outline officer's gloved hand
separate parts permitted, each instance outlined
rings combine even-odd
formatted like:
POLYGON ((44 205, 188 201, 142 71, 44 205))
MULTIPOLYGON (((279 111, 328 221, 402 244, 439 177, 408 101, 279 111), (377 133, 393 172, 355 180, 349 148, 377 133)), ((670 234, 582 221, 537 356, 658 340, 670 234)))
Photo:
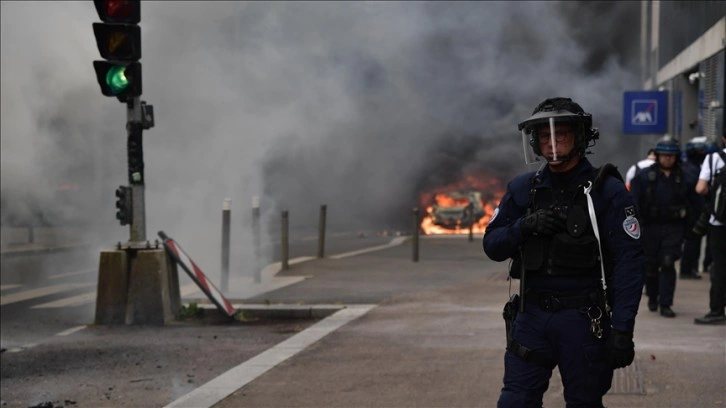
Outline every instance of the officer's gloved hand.
POLYGON ((634 344, 632 339, 633 334, 628 332, 624 332, 612 329, 607 342, 607 358, 609 362, 614 369, 625 367, 631 364, 634 358, 634 344))
POLYGON ((552 235, 566 230, 566 221, 561 216, 556 214, 553 210, 545 209, 540 209, 532 214, 523 218, 520 223, 520 228, 523 236, 527 237, 534 234, 543 235, 552 235))

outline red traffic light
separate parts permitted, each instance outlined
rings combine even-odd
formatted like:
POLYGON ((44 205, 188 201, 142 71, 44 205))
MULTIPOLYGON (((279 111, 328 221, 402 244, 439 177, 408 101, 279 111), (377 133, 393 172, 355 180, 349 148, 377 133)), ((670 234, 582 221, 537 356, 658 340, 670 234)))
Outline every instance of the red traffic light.
POLYGON ((129 23, 136 24, 140 22, 140 0, 94 0, 94 4, 101 20, 105 22, 116 23, 129 23))

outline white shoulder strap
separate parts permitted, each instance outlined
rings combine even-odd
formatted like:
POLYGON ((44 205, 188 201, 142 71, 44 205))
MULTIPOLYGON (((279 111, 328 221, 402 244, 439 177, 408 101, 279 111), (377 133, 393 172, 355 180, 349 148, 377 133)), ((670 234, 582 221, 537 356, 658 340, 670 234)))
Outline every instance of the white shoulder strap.
MULTIPOLYGON (((602 252, 601 238, 599 232, 597 220, 593 202, 590 193, 592 189, 593 183, 589 180, 588 183, 584 188, 584 193, 587 199, 588 209, 592 227, 596 238, 598 242, 598 249, 600 257, 601 275, 601 281, 603 292, 607 293, 607 288, 604 264, 604 260, 602 252)), ((606 299, 606 313, 610 314, 610 307, 606 299)))

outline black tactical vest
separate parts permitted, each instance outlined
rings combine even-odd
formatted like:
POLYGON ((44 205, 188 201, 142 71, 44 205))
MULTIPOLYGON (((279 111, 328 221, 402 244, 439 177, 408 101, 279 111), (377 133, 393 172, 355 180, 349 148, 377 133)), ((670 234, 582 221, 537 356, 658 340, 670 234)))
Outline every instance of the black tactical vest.
POLYGON ((531 236, 523 244, 519 255, 514 257, 510 272, 513 278, 520 279, 522 262, 528 276, 534 275, 595 277, 600 275, 600 256, 597 240, 591 225, 584 188, 594 178, 597 170, 591 174, 586 174, 566 188, 555 191, 549 187, 533 188, 537 181, 537 176, 533 177, 528 203, 528 215, 539 209, 551 209, 567 218, 567 230, 552 236, 531 236))
POLYGON ((664 205, 656 200, 655 195, 657 175, 660 170, 658 164, 656 163, 647 169, 647 179, 648 183, 645 191, 644 202, 641 206, 641 213, 645 224, 655 223, 682 222, 688 217, 688 203, 686 197, 686 186, 682 179, 683 174, 681 165, 676 165, 671 171, 673 175, 672 184, 668 178, 665 183, 669 183, 673 191, 673 198, 669 205, 664 205))

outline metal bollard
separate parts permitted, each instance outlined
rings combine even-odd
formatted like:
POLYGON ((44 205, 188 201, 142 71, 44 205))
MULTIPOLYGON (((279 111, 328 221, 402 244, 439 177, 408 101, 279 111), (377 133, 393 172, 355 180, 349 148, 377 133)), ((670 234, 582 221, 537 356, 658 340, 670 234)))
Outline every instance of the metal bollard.
POLYGON ((28 243, 34 243, 34 228, 32 225, 28 225, 28 243))
POLYGON ((261 251, 261 242, 260 219, 260 201, 258 196, 253 196, 252 201, 252 222, 254 246, 254 283, 261 283, 261 261, 260 257, 261 251))
POLYGON ((284 210, 281 215, 282 219, 281 226, 281 256, 282 270, 289 270, 289 232, 288 211, 284 210))
POLYGON ((227 292, 228 290, 230 255, 230 231, 231 209, 231 199, 225 198, 223 202, 222 217, 222 238, 221 261, 221 283, 220 288, 222 292, 227 292))
POLYGON ((415 207, 413 210, 413 237, 412 241, 413 245, 413 262, 419 262, 419 209, 415 207))
POLYGON ((319 228, 318 250, 317 255, 318 258, 323 258, 324 256, 325 237, 326 215, 326 205, 321 205, 320 209, 319 228))
POLYGON ((470 203, 467 208, 468 208, 468 217, 470 226, 469 227, 469 231, 468 240, 469 242, 473 242, 473 230, 474 222, 473 205, 470 203))

